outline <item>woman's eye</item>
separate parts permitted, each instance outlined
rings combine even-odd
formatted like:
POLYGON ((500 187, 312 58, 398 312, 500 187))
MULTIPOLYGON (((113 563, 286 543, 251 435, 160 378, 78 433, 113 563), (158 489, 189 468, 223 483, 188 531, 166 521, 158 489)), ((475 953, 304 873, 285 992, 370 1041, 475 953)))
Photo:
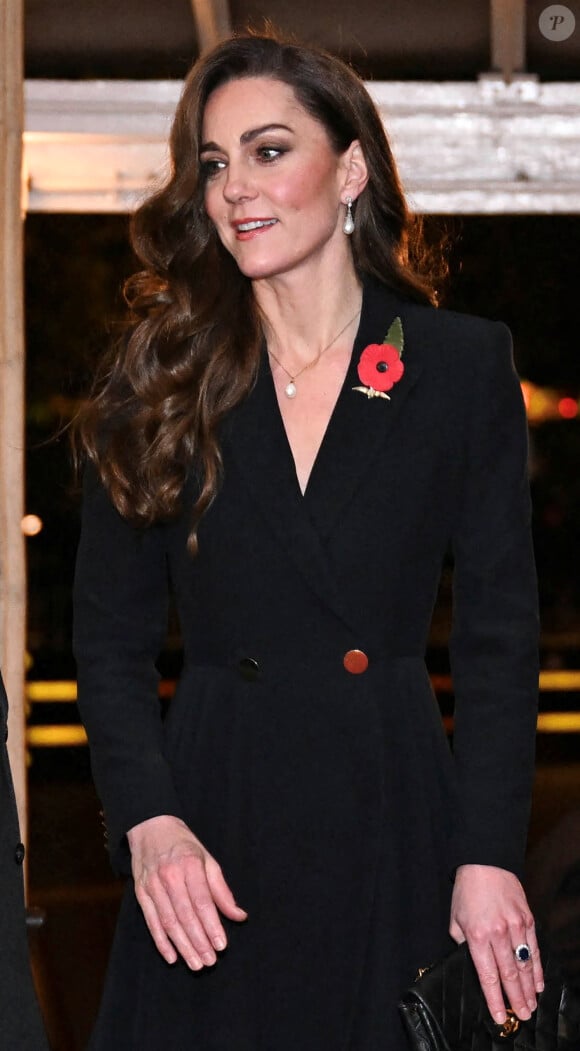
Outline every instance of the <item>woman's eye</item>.
POLYGON ((201 166, 203 175, 207 179, 214 177, 226 167, 225 162, 218 159, 203 160, 201 166))
POLYGON ((268 146, 260 146, 257 151, 259 159, 267 163, 275 160, 286 152, 286 150, 280 147, 268 146))

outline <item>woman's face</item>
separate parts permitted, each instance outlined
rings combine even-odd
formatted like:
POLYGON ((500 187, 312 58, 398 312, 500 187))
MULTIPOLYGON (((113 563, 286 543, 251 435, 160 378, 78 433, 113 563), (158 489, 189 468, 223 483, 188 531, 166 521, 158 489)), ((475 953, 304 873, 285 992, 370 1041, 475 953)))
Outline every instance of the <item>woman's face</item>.
POLYGON ((214 91, 207 101, 202 128, 201 163, 205 178, 205 208, 223 244, 235 259, 241 271, 251 279, 267 278, 289 273, 330 252, 344 250, 345 235, 342 230, 349 150, 338 156, 332 148, 325 128, 305 111, 289 86, 273 78, 251 77, 228 82, 214 91))

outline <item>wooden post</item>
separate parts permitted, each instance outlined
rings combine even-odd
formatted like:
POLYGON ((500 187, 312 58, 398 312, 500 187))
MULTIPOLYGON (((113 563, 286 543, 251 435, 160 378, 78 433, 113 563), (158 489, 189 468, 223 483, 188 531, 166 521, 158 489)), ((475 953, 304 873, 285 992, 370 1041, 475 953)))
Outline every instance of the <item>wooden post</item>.
POLYGON ((23 0, 2 0, 0 7, 0 663, 10 703, 9 730, 9 748, 22 834, 26 826, 26 792, 24 670, 26 635, 26 577, 24 540, 21 529, 24 499, 24 395, 23 274, 23 237, 21 204, 23 108, 23 0))
POLYGON ((229 0, 191 0, 192 10, 195 22, 199 48, 201 54, 215 46, 221 40, 230 35, 232 31, 231 17, 229 7, 229 0))
POLYGON ((521 72, 525 69, 526 57, 526 5, 525 0, 491 0, 491 65, 493 70, 501 73, 506 83, 511 83, 514 73, 521 72))

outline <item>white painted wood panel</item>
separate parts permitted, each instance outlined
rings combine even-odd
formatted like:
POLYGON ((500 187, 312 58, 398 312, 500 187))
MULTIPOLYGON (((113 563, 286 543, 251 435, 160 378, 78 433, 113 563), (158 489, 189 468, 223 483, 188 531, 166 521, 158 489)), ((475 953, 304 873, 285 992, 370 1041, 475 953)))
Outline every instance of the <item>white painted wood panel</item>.
MULTIPOLYGON (((580 82, 540 84, 533 76, 520 76, 507 86, 500 77, 485 75, 475 82, 376 82, 368 85, 389 132, 410 202, 418 211, 435 213, 580 212, 580 82)), ((167 137, 181 82, 93 81, 29 81, 26 86, 25 166, 29 211, 122 212, 130 210, 167 170, 167 137)))

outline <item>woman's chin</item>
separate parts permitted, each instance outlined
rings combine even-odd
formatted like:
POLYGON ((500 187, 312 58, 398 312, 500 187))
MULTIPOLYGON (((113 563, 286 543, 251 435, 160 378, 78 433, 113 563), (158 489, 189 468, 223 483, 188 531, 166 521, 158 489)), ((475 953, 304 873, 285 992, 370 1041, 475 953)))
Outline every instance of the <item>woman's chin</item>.
POLYGON ((239 269, 244 276, 251 280, 255 281, 263 279, 273 278, 283 273, 286 273, 289 268, 266 261, 258 262, 243 261, 237 260, 239 269))

